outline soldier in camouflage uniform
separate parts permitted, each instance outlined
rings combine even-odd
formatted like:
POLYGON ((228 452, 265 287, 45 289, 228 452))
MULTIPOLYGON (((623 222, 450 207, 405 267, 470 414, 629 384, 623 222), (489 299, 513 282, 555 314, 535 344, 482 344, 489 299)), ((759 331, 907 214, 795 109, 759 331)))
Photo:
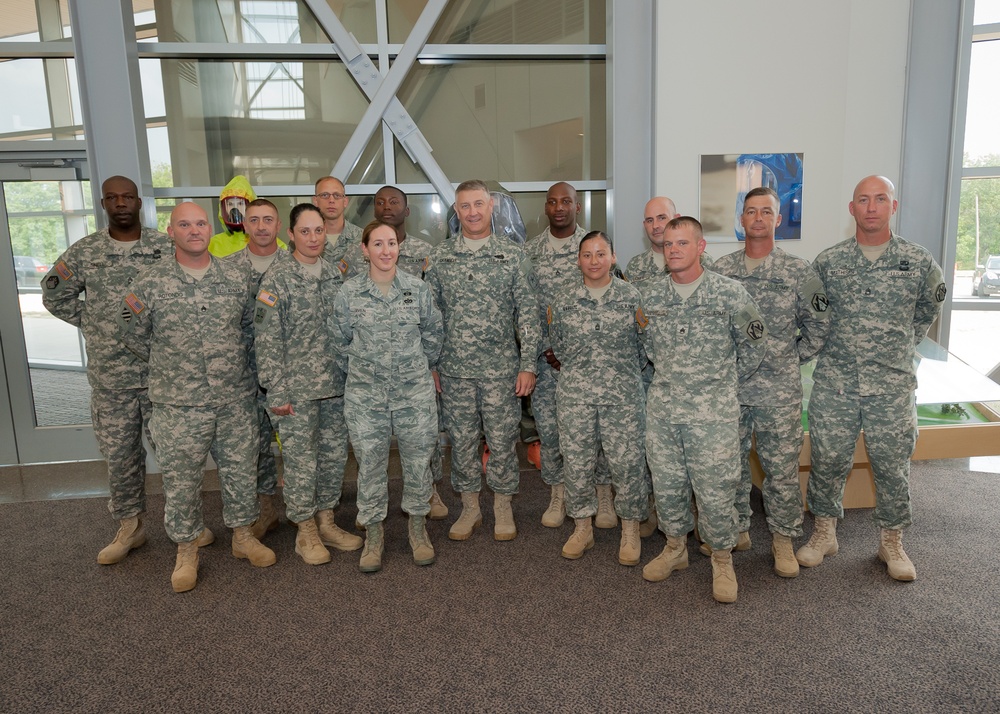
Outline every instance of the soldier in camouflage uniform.
POLYGON ((445 335, 441 356, 436 368, 444 420, 452 445, 452 485, 462 495, 463 511, 449 532, 449 539, 465 541, 482 522, 479 500, 481 472, 478 449, 483 432, 491 454, 486 467, 486 481, 494 493, 495 539, 510 540, 517 536, 510 499, 518 491, 519 473, 515 451, 520 419, 520 397, 530 394, 534 386, 541 328, 531 263, 521 248, 492 234, 492 199, 484 182, 475 180, 458 185, 455 205, 463 233, 434 248, 425 278, 444 317, 445 335))
MULTIPOLYGON (((166 234, 140 226, 141 202, 135 182, 121 176, 113 176, 102 184, 102 206, 107 214, 109 226, 76 242, 65 251, 42 281, 42 303, 53 315, 81 329, 86 340, 88 380, 91 386, 91 409, 94 432, 102 454, 107 461, 110 495, 108 510, 120 526, 114 540, 97 555, 100 565, 120 562, 131 549, 141 546, 147 540, 141 516, 145 509, 145 472, 146 452, 142 442, 142 431, 148 432, 150 405, 147 390, 147 365, 119 342, 115 325, 122 298, 143 266, 158 262, 171 253, 172 245, 166 234)), ((206 531, 205 542, 211 542, 211 531, 206 531)))
POLYGON ((604 233, 595 230, 580 241, 578 264, 584 279, 571 292, 559 295, 549 309, 548 330, 554 354, 561 366, 557 390, 557 411, 565 461, 567 513, 575 520, 575 530, 561 551, 564 558, 577 559, 594 545, 591 517, 597 512, 598 502, 592 485, 599 447, 607 454, 616 496, 614 506, 623 523, 618 561, 624 565, 637 565, 640 558, 639 522, 647 517, 649 489, 644 476, 645 397, 640 374, 646 358, 639 344, 637 321, 640 297, 637 289, 609 273, 616 260, 610 240, 604 233))
POLYGON ((652 476, 661 529, 668 538, 663 552, 644 567, 643 578, 655 583, 688 566, 687 535, 694 526, 690 505, 692 489, 698 501, 700 535, 712 547, 713 595, 720 602, 736 601, 737 585, 730 552, 737 539, 737 520, 734 505, 740 474, 739 411, 738 388, 758 367, 766 351, 766 329, 752 298, 738 282, 702 268, 698 259, 706 246, 699 221, 685 215, 668 222, 663 245, 670 274, 650 280, 643 293, 640 332, 648 357, 657 367, 647 397, 646 453, 652 476))
POLYGON ((340 529, 334 521, 334 510, 339 503, 347 454, 347 440, 343 436, 343 373, 337 366, 330 322, 335 298, 341 286, 340 272, 320 257, 326 244, 322 215, 313 204, 300 204, 291 209, 289 235, 295 251, 276 260, 262 278, 256 301, 254 322, 259 379, 267 394, 267 405, 276 418, 282 442, 286 515, 297 527, 295 551, 306 564, 317 565, 331 561, 326 545, 345 551, 357 550, 362 544, 361 539, 340 529))
MULTIPOLYGON (((630 260, 625 271, 625 278, 643 292, 648 280, 668 272, 663 251, 664 231, 668 222, 679 215, 673 201, 666 197, 654 197, 647 202, 644 211, 643 227, 650 244, 650 248, 630 260)), ((643 538, 653 534, 657 527, 657 517, 654 503, 651 497, 649 518, 640 525, 640 533, 643 538)), ((643 386, 647 392, 652 381, 654 372, 654 365, 648 361, 642 371, 643 386)), ((713 259, 704 251, 699 259, 703 268, 711 264, 713 259)), ((647 466, 644 473, 651 490, 651 476, 647 466)))
POLYGON ((917 426, 914 393, 916 386, 916 347, 939 314, 947 293, 942 271, 928 251, 893 234, 888 224, 897 207, 894 185, 885 177, 869 176, 856 186, 849 209, 857 225, 856 236, 823 251, 814 263, 828 294, 831 313, 830 335, 818 358, 808 412, 812 467, 808 487, 808 505, 815 517, 815 529, 808 542, 795 553, 801 566, 818 566, 826 555, 837 554, 836 523, 843 515, 842 500, 859 432, 862 428, 877 491, 874 519, 880 530, 879 558, 887 564, 889 577, 904 581, 914 580, 917 571, 902 547, 900 532, 912 522, 909 488, 909 462, 916 444, 917 426))
POLYGON ((334 336, 342 368, 346 370, 345 413, 358 463, 358 519, 366 528, 365 546, 359 565, 363 573, 380 571, 384 544, 383 522, 387 515, 388 497, 387 471, 391 436, 396 435, 403 474, 402 509, 409 514, 409 540, 416 565, 431 565, 436 557, 425 528, 425 519, 430 510, 432 479, 429 464, 439 437, 434 384, 429 367, 439 359, 443 337, 442 317, 425 282, 397 268, 398 248, 395 226, 375 221, 364 228, 362 242, 370 270, 349 280, 337 298, 334 316, 334 336))
POLYGON ((275 563, 275 555, 252 535, 250 527, 260 514, 255 492, 258 434, 254 407, 256 384, 248 363, 252 335, 253 295, 248 271, 236 263, 214 260, 207 251, 211 228, 206 212, 194 203, 184 202, 173 210, 168 231, 175 244, 175 257, 150 266, 132 284, 119 309, 118 321, 122 342, 149 365, 149 395, 153 409, 149 425, 163 473, 166 532, 179 547, 171 584, 177 593, 192 589, 197 583, 198 551, 196 540, 203 529, 201 489, 205 459, 210 451, 218 467, 225 525, 233 529, 232 554, 262 568, 275 563))
POLYGON ((315 185, 315 194, 312 198, 312 203, 319 208, 324 220, 327 244, 322 257, 343 272, 346 266, 340 262, 351 247, 361 244, 361 228, 354 224, 346 221, 345 214, 349 202, 343 182, 333 176, 327 176, 318 180, 315 185))
MULTIPOLYGON (((753 436, 764 473, 762 491, 768 525, 771 532, 775 574, 784 577, 796 577, 799 571, 791 539, 802 535, 803 510, 799 478, 799 459, 803 438, 801 406, 802 392, 799 365, 815 357, 824 343, 829 327, 828 301, 821 280, 807 261, 788 254, 774 245, 775 230, 781 223, 780 200, 774 189, 762 187, 750 190, 745 198, 741 220, 746 236, 744 248, 723 257, 712 266, 713 270, 740 282, 754 299, 766 323, 769 335, 767 353, 757 372, 740 387, 740 430, 742 474, 736 502, 739 517, 737 550, 749 549, 751 475, 749 458, 753 436)), ((702 552, 711 555, 708 545, 704 543, 702 552)))
MULTIPOLYGON (((395 186, 384 186, 376 192, 373 204, 375 221, 385 223, 395 228, 399 253, 396 268, 409 274, 422 279, 433 247, 423 240, 406 232, 406 220, 410 214, 407 195, 395 186)), ((439 441, 435 448, 430 465, 433 481, 429 519, 441 520, 447 517, 448 509, 439 495, 438 485, 443 479, 441 448, 439 441)), ((349 249, 340 264, 345 280, 368 271, 369 265, 363 253, 363 248, 360 241, 349 249)), ((436 409, 438 416, 440 434, 440 399, 436 396, 436 409)))
MULTIPOLYGON (((226 260, 238 262, 250 271, 256 293, 264 273, 274 261, 287 257, 286 244, 278 239, 281 224, 276 206, 268 199, 255 199, 247 205, 244 220, 244 227, 248 244, 241 250, 226 256, 226 260)), ((257 491, 261 514, 253 527, 253 534, 259 539, 278 526, 278 480, 276 462, 272 449, 275 431, 267 408, 266 391, 260 387, 258 378, 257 403, 257 413, 259 434, 257 468, 257 491)), ((251 349, 250 358, 251 369, 256 378, 258 371, 255 349, 251 349)))
MULTIPOLYGON (((576 223, 581 208, 575 188, 568 183, 560 182, 551 186, 547 193, 544 210, 550 224, 542 233, 528 241, 524 249, 531 261, 537 280, 542 329, 542 352, 537 361, 537 381, 531 397, 531 405, 540 442, 541 478, 551 489, 550 502, 542 517, 542 525, 554 528, 561 526, 566 516, 563 456, 560 447, 560 431, 557 424, 556 395, 560 362, 555 358, 548 334, 545 310, 561 296, 574 293, 581 280, 577 263, 580 240, 588 232, 576 223)), ((595 474, 598 502, 596 525, 601 528, 617 527, 617 518, 614 511, 607 462, 602 453, 595 474)))

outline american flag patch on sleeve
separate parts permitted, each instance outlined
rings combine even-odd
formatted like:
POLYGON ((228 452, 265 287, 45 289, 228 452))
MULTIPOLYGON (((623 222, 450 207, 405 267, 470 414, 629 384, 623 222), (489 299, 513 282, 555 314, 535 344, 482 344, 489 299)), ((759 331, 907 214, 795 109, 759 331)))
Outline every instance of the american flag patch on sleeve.
POLYGON ((144 304, 141 301, 134 293, 129 293, 125 299, 126 304, 132 312, 136 315, 140 314, 145 308, 144 304))
POLYGON ((60 277, 65 280, 70 278, 73 274, 64 261, 60 261, 56 264, 55 268, 60 277))
POLYGON ((276 305, 278 298, 276 295, 265 290, 261 290, 258 295, 257 300, 272 308, 276 305))

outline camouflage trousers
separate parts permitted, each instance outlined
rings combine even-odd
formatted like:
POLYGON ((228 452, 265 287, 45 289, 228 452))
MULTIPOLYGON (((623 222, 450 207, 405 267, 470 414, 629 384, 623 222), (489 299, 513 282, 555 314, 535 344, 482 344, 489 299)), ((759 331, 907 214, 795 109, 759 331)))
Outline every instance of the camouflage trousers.
MULTIPOLYGON (((535 388, 530 397, 531 406, 540 443, 541 475, 543 482, 550 486, 565 482, 565 462, 560 443, 560 429, 558 422, 556 393, 558 385, 558 374, 543 357, 536 362, 538 371, 535 388)), ((611 482, 608 461, 603 451, 599 446, 595 475, 593 483, 604 485, 611 482)))
POLYGON ((294 414, 275 417, 281 437, 284 478, 283 496, 288 520, 297 523, 310 519, 320 510, 333 510, 339 505, 347 456, 347 442, 343 397, 333 397, 325 399, 292 401, 294 414))
POLYGON ((216 407, 177 406, 154 403, 149 425, 156 447, 156 453, 162 472, 165 501, 165 530, 172 541, 179 543, 195 540, 204 528, 201 491, 206 457, 210 452, 217 465, 221 491, 224 522, 228 528, 251 525, 260 514, 255 487, 256 481, 255 467, 258 441, 257 424, 254 413, 254 397, 250 395, 233 403, 216 407))
POLYGON ((899 529, 909 526, 912 522, 909 482, 910 461, 916 445, 917 425, 914 392, 867 396, 815 382, 808 408, 808 418, 811 447, 811 464, 807 500, 809 509, 817 516, 842 518, 844 488, 853 464, 853 457, 859 431, 864 430, 866 449, 873 473, 876 492, 875 522, 880 528, 899 529))
POLYGON ((428 383, 418 391, 402 395, 374 396, 370 394, 347 394, 345 398, 345 415, 352 445, 358 462, 358 522, 366 526, 382 522, 386 518, 388 510, 388 465, 391 437, 395 433, 401 463, 403 480, 402 510, 410 515, 425 516, 429 513, 432 488, 430 461, 438 441, 438 424, 434 401, 434 389, 428 373, 428 383))
POLYGON ((482 463, 479 456, 480 437, 484 435, 490 451, 486 469, 486 483, 495 493, 511 495, 517 493, 519 484, 519 469, 515 449, 519 431, 520 412, 520 400, 515 394, 515 379, 490 380, 457 378, 440 374, 443 419, 452 445, 451 464, 451 479, 454 489, 459 492, 479 492, 482 487, 482 463))
POLYGON ((762 492, 767 522, 770 532, 794 538, 802 535, 803 512, 799 473, 799 460, 803 439, 800 404, 776 406, 741 406, 739 430, 741 446, 742 472, 736 500, 739 523, 738 528, 741 532, 749 530, 752 513, 750 498, 752 484, 749 455, 755 437, 757 454, 764 473, 762 492))
POLYGON ((434 451, 431 457, 430 464, 431 478, 433 483, 440 483, 443 479, 442 454, 440 444, 440 434, 443 422, 441 415, 441 404, 440 395, 435 392, 435 416, 436 422, 435 431, 436 435, 434 451))
POLYGON ((641 404, 625 405, 591 405, 559 401, 558 406, 558 423, 565 462, 565 490, 567 514, 574 519, 592 517, 597 511, 597 500, 594 488, 598 451, 602 446, 610 469, 610 479, 615 489, 614 511, 624 520, 645 520, 648 515, 648 487, 645 480, 645 413, 641 404))
POLYGON ((95 437, 102 455, 107 462, 110 494, 108 509, 113 519, 122 520, 138 515, 145 510, 146 450, 141 440, 144 430, 150 443, 154 443, 149 434, 148 424, 151 411, 147 388, 116 390, 94 388, 91 393, 91 414, 95 437))
POLYGON ((691 509, 692 490, 698 502, 698 522, 701 538, 715 550, 731 549, 737 541, 737 516, 735 506, 736 491, 740 477, 739 429, 738 422, 705 425, 669 424, 668 406, 650 404, 647 410, 646 452, 652 476, 656 507, 662 531, 668 536, 683 537, 694 528, 694 518, 691 509))
POLYGON ((257 463, 257 492, 261 494, 272 495, 277 493, 278 483, 276 461, 272 449, 272 444, 275 432, 266 403, 266 393, 258 388, 256 403, 259 431, 259 449, 257 463))

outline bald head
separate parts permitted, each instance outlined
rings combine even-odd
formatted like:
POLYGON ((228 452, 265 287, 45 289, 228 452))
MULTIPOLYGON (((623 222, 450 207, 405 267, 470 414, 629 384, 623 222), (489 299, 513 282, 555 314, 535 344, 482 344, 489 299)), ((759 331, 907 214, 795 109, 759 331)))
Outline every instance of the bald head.
POLYGON ((872 175, 862 179, 855 188, 849 210, 856 223, 856 236, 859 242, 870 245, 877 245, 889 240, 891 233, 889 223, 897 208, 897 202, 895 198, 895 188, 891 180, 883 176, 872 175))
POLYGON ((663 242, 663 234, 668 222, 680 215, 676 210, 674 202, 666 197, 654 197, 646 203, 644 214, 644 228, 647 236, 656 251, 662 250, 663 242))
POLYGON ((192 202, 184 202, 177 205, 171 213, 170 222, 167 229, 168 235, 174 240, 178 261, 183 263, 187 260, 196 260, 202 257, 207 251, 212 232, 210 223, 206 211, 198 205, 192 202))
POLYGON ((547 193, 544 211, 549 221, 549 231, 555 238, 567 238, 575 233, 577 222, 577 217, 581 209, 575 188, 566 182, 559 182, 550 187, 547 193))

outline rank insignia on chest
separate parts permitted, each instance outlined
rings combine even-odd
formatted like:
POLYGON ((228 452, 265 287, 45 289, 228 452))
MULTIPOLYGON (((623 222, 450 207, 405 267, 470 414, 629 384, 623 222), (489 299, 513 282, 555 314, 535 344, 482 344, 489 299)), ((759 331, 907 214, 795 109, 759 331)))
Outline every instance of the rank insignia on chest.
POLYGON ((503 254, 498 254, 494 255, 494 258, 498 260, 505 260, 506 258, 507 257, 503 254))
POLYGON ((407 305, 411 304, 415 301, 411 298, 407 298, 403 300, 403 303, 407 305))
POLYGON ((899 262, 899 271, 910 271, 910 265, 909 261, 905 259, 901 259, 899 262))
POLYGON ((685 326, 681 326, 678 330, 678 334, 682 336, 687 334, 687 327, 685 326))
POLYGON ((257 300, 272 308, 275 306, 278 300, 278 296, 265 290, 261 290, 257 296, 257 300))
POLYGON ((59 261, 55 267, 56 271, 61 278, 65 280, 72 277, 73 273, 67 266, 64 261, 59 261))
POLYGON ((474 277, 473 273, 470 272, 468 275, 468 281, 474 281, 474 277))

